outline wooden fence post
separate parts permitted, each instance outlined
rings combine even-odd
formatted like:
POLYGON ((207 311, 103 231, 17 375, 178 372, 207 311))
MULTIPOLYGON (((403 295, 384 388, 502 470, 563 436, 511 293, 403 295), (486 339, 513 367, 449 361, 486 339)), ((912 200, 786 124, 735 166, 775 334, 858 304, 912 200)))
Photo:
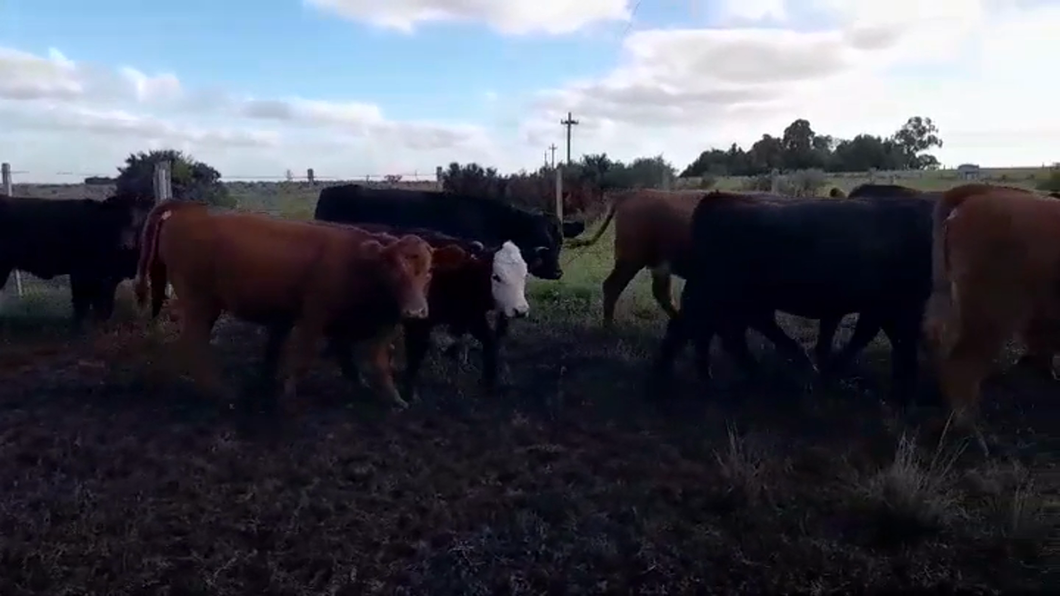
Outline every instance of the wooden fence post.
POLYGON ((671 172, 667 169, 664 168, 662 172, 662 189, 667 191, 671 190, 672 185, 671 172))
MULTIPOLYGON (((0 173, 2 176, 3 191, 6 196, 13 197, 13 186, 11 164, 4 162, 0 168, 0 173)), ((24 294, 23 285, 20 271, 16 269, 14 274, 16 293, 20 299, 24 294)))
POLYGON ((775 194, 779 192, 780 180, 780 173, 778 169, 774 168, 771 172, 771 192, 775 194))
POLYGON ((171 172, 171 162, 167 161, 161 161, 155 163, 154 176, 154 199, 159 202, 172 199, 171 172))
POLYGON ((563 196, 563 174, 562 165, 558 165, 555 169, 555 212, 558 219, 562 223, 564 215, 563 196))

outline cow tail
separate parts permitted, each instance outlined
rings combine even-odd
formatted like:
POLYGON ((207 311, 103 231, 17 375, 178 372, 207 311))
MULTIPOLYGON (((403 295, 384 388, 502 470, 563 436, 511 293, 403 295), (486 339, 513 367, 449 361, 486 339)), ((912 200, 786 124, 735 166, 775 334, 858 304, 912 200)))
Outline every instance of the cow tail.
MULTIPOLYGON (((149 280, 149 276, 156 268, 157 255, 160 232, 163 222, 170 216, 172 205, 167 202, 163 202, 158 205, 149 213, 142 232, 141 245, 134 285, 135 297, 140 310, 146 307, 149 280)), ((167 283, 164 274, 161 279, 150 279, 150 284, 167 283)))
POLYGON ((604 220, 600 227, 592 237, 588 239, 574 239, 569 242, 568 246, 572 248, 586 247, 591 246, 597 242, 602 237, 613 218, 621 200, 621 196, 616 196, 611 202, 604 220))
POLYGON ((948 313, 957 306, 952 291, 948 234, 948 223, 954 212, 970 197, 983 191, 982 185, 963 185, 949 190, 942 194, 934 208, 932 216, 932 254, 931 258, 932 290, 926 309, 925 332, 931 340, 944 349, 946 342, 946 331, 943 327, 946 320, 952 318, 948 313))

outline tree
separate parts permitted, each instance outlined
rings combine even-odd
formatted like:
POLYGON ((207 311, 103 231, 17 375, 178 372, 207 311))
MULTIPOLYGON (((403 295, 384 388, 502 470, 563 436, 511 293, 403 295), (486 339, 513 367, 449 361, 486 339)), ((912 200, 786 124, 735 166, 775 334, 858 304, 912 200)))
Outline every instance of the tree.
MULTIPOLYGON (((681 177, 750 176, 767 176, 772 170, 789 171, 820 170, 828 172, 850 172, 874 169, 887 170, 938 168, 939 161, 926 150, 943 145, 937 128, 930 118, 916 116, 911 118, 891 137, 860 134, 851 139, 838 139, 830 135, 817 133, 807 119, 797 119, 787 126, 779 137, 766 133, 747 150, 734 143, 726 150, 712 148, 703 152, 681 173, 681 177)), ((756 184, 765 185, 764 179, 756 184)))
POLYGON ((119 174, 116 181, 117 192, 150 196, 154 196, 154 179, 155 165, 160 162, 171 161, 171 184, 173 197, 177 199, 195 201, 223 207, 234 207, 235 203, 220 180, 222 175, 209 165, 198 161, 180 151, 168 149, 132 154, 125 160, 125 166, 118 166, 119 174))
POLYGON ((923 153, 934 147, 942 147, 943 143, 938 134, 939 130, 930 118, 915 116, 908 119, 906 123, 894 134, 893 141, 900 150, 904 159, 903 167, 909 169, 924 169, 932 165, 937 165, 938 161, 934 156, 923 153))

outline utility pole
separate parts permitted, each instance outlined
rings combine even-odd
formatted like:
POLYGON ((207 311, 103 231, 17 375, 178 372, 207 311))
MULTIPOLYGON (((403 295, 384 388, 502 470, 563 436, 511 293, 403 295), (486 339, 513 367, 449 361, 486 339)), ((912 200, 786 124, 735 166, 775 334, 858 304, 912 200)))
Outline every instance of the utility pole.
POLYGON ((572 127, 578 125, 579 121, 572 119, 572 113, 568 112, 567 119, 560 121, 560 124, 566 127, 567 131, 566 135, 567 147, 566 145, 567 153, 567 162, 568 166, 571 165, 571 137, 572 127))
POLYGON ((555 165, 555 153, 557 149, 557 146, 553 143, 548 148, 551 153, 551 165, 554 169, 555 165))

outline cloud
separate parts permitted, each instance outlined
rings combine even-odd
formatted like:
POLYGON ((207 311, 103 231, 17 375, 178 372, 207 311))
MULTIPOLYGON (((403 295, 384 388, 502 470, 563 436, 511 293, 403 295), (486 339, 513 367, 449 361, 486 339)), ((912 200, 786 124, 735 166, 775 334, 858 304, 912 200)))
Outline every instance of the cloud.
POLYGON ((734 141, 747 145, 765 133, 779 134, 794 118, 807 118, 818 132, 848 137, 863 132, 890 134, 912 115, 932 116, 949 142, 939 153, 941 158, 1008 165, 1049 160, 1049 146, 1037 135, 1026 135, 1026 130, 1060 129, 1060 117, 1050 107, 1052 58, 1060 49, 1055 33, 1060 24, 1060 7, 985 0, 942 0, 932 3, 904 0, 883 4, 859 0, 759 1, 747 3, 731 0, 720 4, 720 22, 739 22, 732 28, 641 30, 626 37, 614 69, 596 78, 569 81, 565 86, 540 92, 530 115, 521 123, 521 136, 529 146, 540 147, 561 136, 558 121, 570 110, 581 123, 574 131, 577 152, 603 152, 626 159, 658 149, 682 167, 708 146, 726 147, 734 141))
POLYGON ((321 176, 345 176, 421 172, 433 174, 434 167, 453 159, 489 161, 492 141, 484 128, 462 124, 398 121, 387 118, 380 106, 361 102, 331 102, 299 98, 254 98, 219 89, 185 89, 175 73, 148 74, 132 66, 110 68, 76 62, 54 49, 45 57, 14 49, 0 47, 0 115, 4 120, 6 134, 0 138, 0 155, 39 180, 56 171, 108 172, 130 152, 152 148, 171 147, 185 150, 230 174, 280 176, 289 166, 301 171, 313 166, 321 176), (26 163, 27 155, 36 163, 26 163))
POLYGON ((631 17, 631 9, 629 0, 505 0, 391 0, 383 3, 373 0, 304 0, 306 4, 354 21, 366 22, 376 26, 411 33, 418 24, 435 22, 458 21, 483 22, 503 34, 522 35, 536 32, 556 35, 572 33, 594 23, 608 21, 628 21, 631 17))

